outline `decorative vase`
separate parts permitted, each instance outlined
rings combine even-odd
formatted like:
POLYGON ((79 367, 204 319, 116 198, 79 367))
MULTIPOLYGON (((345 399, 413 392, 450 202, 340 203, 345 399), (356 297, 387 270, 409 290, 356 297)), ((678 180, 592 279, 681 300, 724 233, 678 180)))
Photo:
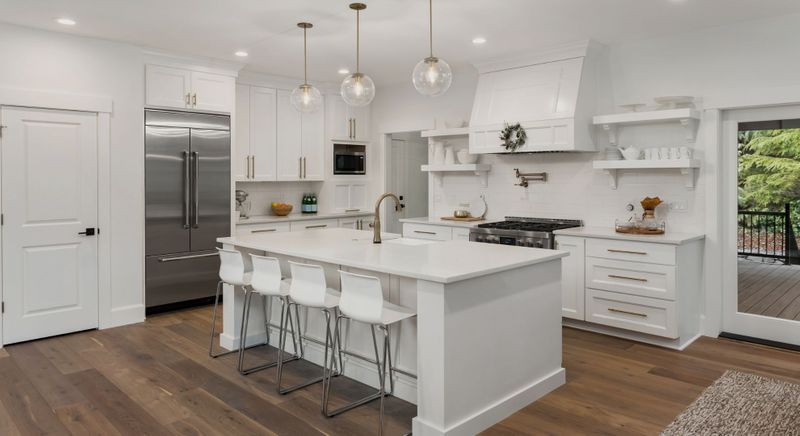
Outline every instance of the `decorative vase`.
POLYGON ((455 153, 451 145, 447 147, 445 147, 445 152, 444 163, 448 165, 452 165, 456 164, 456 160, 455 153))
POLYGON ((434 164, 444 164, 445 160, 445 152, 443 143, 439 142, 432 143, 433 151, 433 158, 432 160, 434 164))

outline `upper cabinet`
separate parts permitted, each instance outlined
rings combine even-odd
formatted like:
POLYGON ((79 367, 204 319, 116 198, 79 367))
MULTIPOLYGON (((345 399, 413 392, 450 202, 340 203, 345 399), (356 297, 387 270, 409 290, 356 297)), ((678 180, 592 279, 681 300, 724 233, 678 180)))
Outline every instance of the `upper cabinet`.
POLYGON ((146 65, 146 106, 153 107, 200 110, 201 111, 229 113, 233 111, 235 103, 235 80, 234 76, 196 71, 188 69, 155 65, 146 65))
POLYGON ((276 93, 275 89, 242 85, 237 85, 236 100, 236 144, 234 156, 235 180, 270 181, 277 181, 276 146, 277 142, 276 131, 277 119, 276 114, 277 110, 276 93))
POLYGON ((362 107, 354 107, 347 105, 341 97, 337 95, 328 95, 326 99, 327 126, 329 140, 341 142, 368 142, 370 133, 370 106, 362 107))
POLYGON ((479 66, 480 74, 469 127, 469 147, 471 153, 507 153, 499 136, 506 123, 511 124, 520 123, 527 135, 527 142, 517 152, 580 151, 595 151, 595 142, 592 118, 601 103, 601 96, 606 97, 609 88, 603 86, 603 92, 598 92, 605 74, 603 50, 588 42, 567 47, 560 51, 515 61, 479 66))

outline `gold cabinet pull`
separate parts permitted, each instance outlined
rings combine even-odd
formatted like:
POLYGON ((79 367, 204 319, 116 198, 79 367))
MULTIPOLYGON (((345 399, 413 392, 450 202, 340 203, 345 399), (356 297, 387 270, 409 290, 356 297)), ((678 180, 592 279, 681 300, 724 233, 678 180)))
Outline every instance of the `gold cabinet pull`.
POLYGON ((187 106, 191 106, 191 93, 187 93, 185 97, 185 105, 187 106))
POLYGON ((302 178, 302 157, 299 157, 298 159, 299 165, 298 174, 298 178, 302 178))
POLYGON ((630 315, 645 318, 649 317, 647 316, 649 315, 643 313, 624 310, 622 309, 610 308, 606 308, 610 312, 617 313, 630 315))
POLYGON ((610 274, 609 273, 608 278, 622 279, 627 280, 645 282, 649 281, 647 279, 634 277, 624 276, 610 274))
POLYGON ((252 155, 251 158, 251 165, 252 169, 251 172, 252 178, 255 178, 255 155, 252 155))
POLYGON ((615 253, 631 254, 642 255, 647 255, 647 253, 646 252, 632 251, 627 250, 611 249, 607 249, 608 252, 615 253))
POLYGON ((197 103, 197 95, 195 92, 192 96, 192 106, 195 107, 196 107, 197 103))
POLYGON ((266 229, 252 230, 251 233, 259 233, 274 232, 278 230, 275 228, 269 228, 271 229, 266 229))
POLYGON ((326 228, 328 224, 322 224, 320 225, 313 225, 305 226, 306 229, 326 228))

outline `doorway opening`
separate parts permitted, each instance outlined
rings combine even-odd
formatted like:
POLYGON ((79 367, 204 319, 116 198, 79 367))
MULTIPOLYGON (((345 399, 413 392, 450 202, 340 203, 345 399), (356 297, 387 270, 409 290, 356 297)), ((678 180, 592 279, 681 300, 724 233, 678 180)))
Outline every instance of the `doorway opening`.
POLYGON ((428 163, 428 144, 426 139, 422 138, 421 131, 394 133, 388 135, 386 155, 386 191, 396 193, 401 200, 402 209, 399 213, 390 207, 386 208, 385 232, 402 234, 402 224, 399 220, 404 217, 412 218, 428 216, 428 199, 429 183, 427 174, 421 171, 421 166, 428 163))
POLYGON ((739 122, 738 127, 737 179, 738 197, 737 230, 737 277, 738 283, 737 312, 800 322, 800 255, 797 236, 800 231, 800 119, 751 122, 739 122))

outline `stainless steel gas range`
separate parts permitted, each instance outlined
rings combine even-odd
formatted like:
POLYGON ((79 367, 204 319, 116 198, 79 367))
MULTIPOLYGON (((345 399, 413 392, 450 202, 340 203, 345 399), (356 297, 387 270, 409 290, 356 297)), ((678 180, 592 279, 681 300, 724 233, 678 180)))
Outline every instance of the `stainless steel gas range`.
POLYGON ((512 217, 508 216, 504 221, 482 224, 470 229, 470 241, 528 247, 550 249, 554 248, 555 237, 553 233, 555 230, 582 226, 582 221, 578 220, 547 219, 543 218, 512 217))

